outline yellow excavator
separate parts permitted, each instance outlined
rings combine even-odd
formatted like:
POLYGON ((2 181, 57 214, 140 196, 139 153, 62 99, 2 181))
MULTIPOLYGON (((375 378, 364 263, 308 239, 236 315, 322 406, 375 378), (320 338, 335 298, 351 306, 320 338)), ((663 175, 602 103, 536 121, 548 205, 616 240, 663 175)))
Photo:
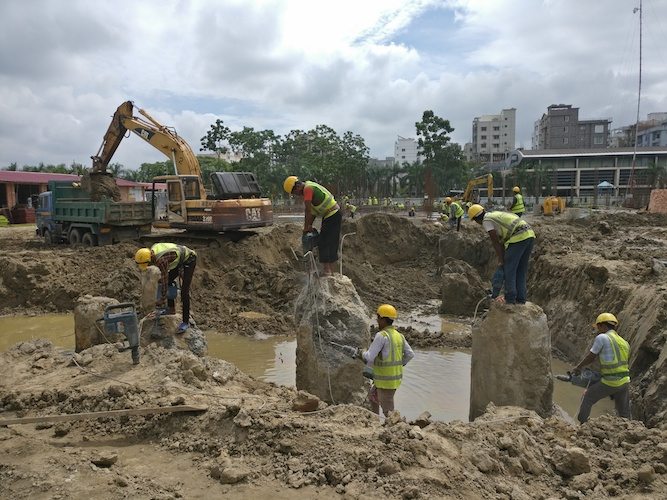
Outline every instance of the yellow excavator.
POLYGON ((160 151, 173 162, 175 174, 153 178, 153 194, 158 184, 166 184, 166 202, 164 207, 157 207, 157 197, 153 195, 153 227, 184 229, 189 232, 222 232, 273 225, 273 211, 270 199, 261 197, 260 187, 254 174, 247 172, 215 172, 211 174, 213 193, 207 194, 202 177, 202 172, 196 156, 186 141, 176 133, 174 129, 161 124, 142 109, 136 109, 142 117, 134 116, 134 104, 127 100, 117 108, 97 154, 91 157, 93 161, 91 175, 105 175, 108 164, 128 130, 132 132, 160 151))
POLYGON ((488 201, 490 203, 492 203, 493 195, 493 176, 489 172, 489 174, 477 177, 469 181, 463 194, 461 201, 465 203, 468 202, 475 202, 479 201, 479 194, 476 200, 473 199, 473 194, 476 187, 481 185, 486 184, 488 201))

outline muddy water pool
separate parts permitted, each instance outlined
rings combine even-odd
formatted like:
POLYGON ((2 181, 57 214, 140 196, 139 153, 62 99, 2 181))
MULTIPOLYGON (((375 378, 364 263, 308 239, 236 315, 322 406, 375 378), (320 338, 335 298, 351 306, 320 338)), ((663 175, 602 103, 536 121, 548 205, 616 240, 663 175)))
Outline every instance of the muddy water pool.
MULTIPOLYGON (((415 357, 406 368, 403 382, 396 395, 396 406, 407 418, 414 418, 426 409, 435 419, 444 421, 459 420, 466 421, 468 417, 470 384, 470 351, 452 349, 415 350, 415 357)), ((209 347, 209 355, 231 362, 247 374, 268 382, 289 386, 295 386, 296 339, 292 338, 263 336, 249 337, 223 336, 210 331, 207 336, 209 347)), ((0 317, 0 352, 19 342, 39 338, 47 338, 60 348, 74 349, 73 315, 63 315, 0 317)), ((576 415, 583 389, 555 380, 554 385, 554 400, 570 415, 576 415)), ((597 416, 604 413, 613 413, 613 403, 607 398, 594 406, 592 415, 597 416)), ((553 358, 552 367, 554 374, 566 372, 570 365, 553 358)), ((447 324, 438 326, 444 331, 461 328, 447 324)), ((434 318, 429 318, 428 324, 438 323, 434 318)))

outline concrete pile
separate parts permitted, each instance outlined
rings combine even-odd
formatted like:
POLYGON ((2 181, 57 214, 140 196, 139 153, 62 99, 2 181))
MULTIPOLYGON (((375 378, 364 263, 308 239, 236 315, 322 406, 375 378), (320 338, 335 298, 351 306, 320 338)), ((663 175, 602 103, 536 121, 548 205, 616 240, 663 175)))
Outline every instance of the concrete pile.
POLYGON ((295 317, 297 325, 296 378, 297 388, 313 394, 330 403, 350 403, 359 404, 366 398, 367 386, 362 375, 363 366, 362 361, 351 358, 330 342, 366 349, 370 341, 370 325, 369 312, 359 296, 351 280, 345 276, 336 275, 329 277, 309 280, 296 301, 295 310, 295 317))
POLYGON ((472 316, 479 301, 486 296, 486 289, 491 287, 489 283, 486 288, 477 271, 470 265, 466 262, 448 257, 444 261, 441 272, 441 296, 442 302, 439 311, 442 314, 448 314, 472 316))
POLYGON ((493 403, 497 406, 516 406, 532 410, 544 418, 553 411, 553 378, 551 368, 551 350, 550 335, 546 316, 540 307, 531 303, 523 305, 509 305, 493 304, 486 318, 479 324, 473 328, 470 413, 469 417, 471 421, 484 413, 488 404, 493 403))
POLYGON ((74 312, 75 338, 75 352, 80 352, 93 346, 106 343, 113 343, 124 339, 124 335, 117 335, 109 334, 104 331, 104 325, 103 321, 98 321, 103 318, 105 309, 107 306, 120 304, 116 299, 105 297, 94 297, 90 295, 86 295, 78 299, 74 312))

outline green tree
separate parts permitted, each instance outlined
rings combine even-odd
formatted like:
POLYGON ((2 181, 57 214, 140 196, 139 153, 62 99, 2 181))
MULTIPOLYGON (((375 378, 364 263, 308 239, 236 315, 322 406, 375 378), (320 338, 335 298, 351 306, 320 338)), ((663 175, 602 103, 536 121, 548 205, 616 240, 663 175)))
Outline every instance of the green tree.
POLYGON ((211 125, 210 129, 205 136, 200 139, 201 146, 200 151, 210 151, 215 153, 217 158, 220 159, 222 155, 228 152, 229 148, 228 143, 230 135, 230 129, 224 125, 223 120, 217 119, 215 123, 211 125))
POLYGON ((423 175, 425 183, 430 184, 427 188, 430 197, 434 197, 447 192, 454 187, 461 185, 469 174, 466 164, 463 159, 463 152, 460 146, 451 142, 450 135, 454 130, 449 121, 436 115, 430 109, 423 112, 422 121, 415 123, 419 146, 423 155, 424 170, 423 175))

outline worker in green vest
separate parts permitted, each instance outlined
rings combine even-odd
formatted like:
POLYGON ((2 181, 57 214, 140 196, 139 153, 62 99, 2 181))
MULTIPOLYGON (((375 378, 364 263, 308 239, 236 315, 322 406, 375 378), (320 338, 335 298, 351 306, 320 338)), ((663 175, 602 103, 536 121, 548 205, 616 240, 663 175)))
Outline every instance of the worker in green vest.
POLYGON ((519 186, 514 186, 513 189, 514 195, 512 204, 509 206, 509 210, 513 213, 520 217, 525 214, 525 207, 524 203, 523 198, 520 191, 521 191, 519 186))
POLYGON ((526 303, 527 287, 527 277, 530 255, 534 244, 535 234, 527 222, 514 214, 497 211, 486 212, 480 204, 473 204, 468 210, 468 217, 481 225, 488 233, 497 256, 499 266, 503 266, 504 276, 505 297, 496 299, 511 304, 522 304, 526 303))
POLYGON ((598 316, 594 325, 596 336, 590 351, 573 370, 575 375, 579 375, 582 368, 599 359, 602 379, 588 387, 584 394, 577 418, 582 424, 588 420, 593 405, 600 400, 608 396, 613 397, 618 417, 631 418, 629 391, 630 378, 629 371, 630 345, 615 331, 618 321, 613 314, 606 312, 598 316))
POLYGON ((156 303, 157 308, 164 307, 166 302, 169 313, 173 314, 175 310, 175 300, 168 297, 168 288, 179 276, 181 280, 181 297, 183 313, 182 323, 178 327, 177 333, 183 333, 189 328, 190 310, 190 287, 196 265, 197 257, 196 252, 185 246, 168 243, 156 243, 150 248, 140 248, 135 254, 135 261, 141 270, 145 271, 149 265, 156 265, 160 270, 161 274, 159 298, 156 303))
POLYGON ((303 197, 305 214, 303 234, 313 233, 313 223, 316 217, 323 219, 317 245, 319 250, 319 260, 323 268, 323 276, 333 275, 335 268, 335 264, 338 259, 338 253, 342 222, 342 216, 340 207, 331 193, 324 186, 312 181, 301 181, 295 176, 290 176, 285 179, 283 186, 286 192, 293 195, 303 197))
POLYGON ((402 334, 395 329, 392 325, 397 318, 397 312, 394 306, 387 304, 381 304, 377 310, 377 321, 379 330, 375 336, 368 350, 363 353, 362 358, 366 363, 365 372, 372 372, 373 378, 373 385, 369 393, 372 410, 379 414, 380 407, 385 417, 394 409, 394 395, 402 380, 403 368, 414 356, 414 352, 402 334))
POLYGON ((345 205, 345 207, 351 219, 352 217, 352 220, 355 216, 357 209, 358 208, 354 205, 348 202, 346 202, 345 205))
POLYGON ((450 228, 456 226, 457 233, 460 230, 461 220, 464 214, 464 209, 458 201, 454 201, 450 196, 445 199, 445 204, 449 211, 449 222, 450 228))

